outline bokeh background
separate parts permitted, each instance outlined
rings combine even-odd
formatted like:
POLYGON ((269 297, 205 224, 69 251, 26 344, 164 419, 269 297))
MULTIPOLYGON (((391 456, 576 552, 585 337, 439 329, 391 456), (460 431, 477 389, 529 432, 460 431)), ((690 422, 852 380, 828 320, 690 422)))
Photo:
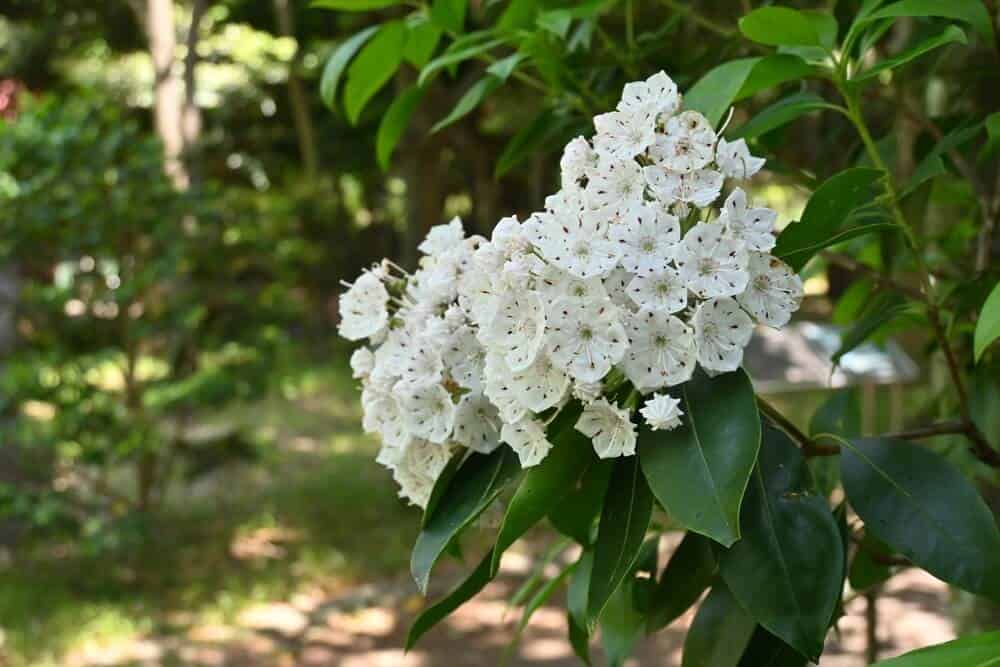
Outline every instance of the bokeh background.
MULTIPOLYGON (((348 13, 315 10, 300 0, 2 0, 0 15, 0 665, 319 665, 416 667, 509 664, 574 665, 560 609, 545 606, 520 633, 520 611, 503 596, 549 572, 550 531, 538 529, 506 559, 503 577, 407 656, 401 650, 407 623, 424 603, 407 576, 408 557, 420 514, 397 499, 390 475, 372 461, 378 445, 361 431, 357 390, 335 332, 339 283, 385 255, 412 267, 416 245, 430 226, 461 215, 469 233, 487 233, 502 215, 530 213, 556 188, 559 147, 586 127, 587 117, 565 101, 513 80, 452 125, 431 133, 487 66, 469 62, 432 81, 390 160, 375 158, 379 120, 400 91, 414 84, 417 68, 401 65, 353 122, 321 100, 320 80, 330 54, 347 39, 399 11, 348 13), (550 116, 529 150, 512 151, 511 141, 550 116)), ((643 2, 643 23, 633 26, 615 5, 585 32, 577 22, 541 27, 537 51, 593 75, 593 106, 610 108, 623 82, 665 68, 684 88, 715 64, 745 52, 734 22, 757 1, 643 2), (618 44, 628 33, 638 45, 623 62, 618 44)), ((982 609, 927 575, 902 572, 876 594, 855 594, 822 665, 849 667, 996 623, 996 610, 982 609)), ((988 46, 939 61, 915 83, 870 101, 876 124, 898 140, 885 149, 912 171, 924 131, 894 96, 928 117, 998 108, 988 46), (951 108, 956 84, 964 98, 951 108)), ((812 115, 761 140, 774 168, 756 182, 754 196, 778 210, 782 224, 797 218, 807 197, 800 172, 816 179, 849 165, 846 125, 830 115, 812 115)), ((903 422, 923 410, 937 381, 919 341, 899 335, 906 321, 883 329, 878 339, 916 363, 874 380, 860 372, 845 395, 860 431, 903 422)), ((755 357, 760 379, 773 381, 774 399, 802 425, 827 398, 780 340, 762 341, 755 357)), ((809 267, 803 320, 845 325, 858 315, 864 297, 843 267, 820 261, 809 267)), ((956 245, 973 233, 960 179, 943 178, 924 200, 929 228, 956 245)), ((677 665, 687 616, 640 647, 634 665, 677 665)), ((471 1, 469 25, 489 26, 507 2, 471 1)), ((901 20, 881 46, 890 54, 920 25, 901 20)), ((458 578, 464 566, 456 559, 442 570, 436 593, 458 578)), ((790 3, 850 14, 859 2, 790 3)), ((772 100, 748 98, 738 112, 743 119, 772 100)), ((871 251, 861 244, 846 251, 857 258, 871 251)))

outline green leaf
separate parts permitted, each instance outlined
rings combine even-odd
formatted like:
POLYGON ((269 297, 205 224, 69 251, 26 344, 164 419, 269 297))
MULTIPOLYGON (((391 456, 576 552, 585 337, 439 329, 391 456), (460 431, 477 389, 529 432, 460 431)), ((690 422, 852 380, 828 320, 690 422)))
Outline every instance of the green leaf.
POLYGON ((592 529, 596 518, 600 513, 614 466, 613 460, 597 460, 591 464, 582 478, 579 487, 568 495, 563 502, 549 512, 548 517, 553 526, 561 533, 572 538, 583 546, 589 546, 592 542, 592 529))
POLYGON ((753 634, 756 624, 753 618, 746 612, 723 582, 718 581, 700 606, 685 639, 683 650, 682 667, 736 667, 753 634))
POLYGON ((655 632, 669 625, 694 604, 706 589, 710 586, 717 571, 717 561, 708 538, 693 532, 687 532, 670 559, 651 596, 648 618, 648 632, 655 632))
MULTIPOLYGON (((862 416, 859 392, 856 388, 845 388, 833 392, 825 402, 814 412, 809 425, 809 433, 814 436, 821 433, 834 434, 847 438, 861 436, 862 416)), ((808 461, 816 486, 822 495, 829 497, 840 484, 839 460, 834 457, 815 457, 808 461)))
POLYGON ((848 578, 852 588, 859 591, 864 590, 887 580, 892 574, 890 567, 884 560, 880 562, 879 558, 887 558, 893 555, 892 549, 870 532, 866 533, 852 561, 848 574, 848 578))
POLYGON ((587 621, 590 628, 596 623, 609 600, 631 571, 641 548, 652 513, 653 498, 639 467, 638 457, 618 458, 615 464, 601 516, 594 548, 594 564, 588 589, 587 610, 587 621))
POLYGON ((851 168, 834 175, 818 187, 807 204, 800 221, 789 225, 779 235, 773 254, 787 262, 794 270, 799 271, 818 250, 826 246, 842 227, 850 214, 861 207, 869 205, 882 191, 880 180, 884 174, 880 170, 867 168, 851 168))
POLYGON ((392 153, 405 132, 411 115, 423 97, 424 89, 415 86, 411 86, 397 96, 385 113, 379 126, 376 137, 376 154, 378 163, 383 170, 388 170, 392 153))
POLYGON ((452 33, 461 33, 464 27, 466 13, 467 11, 467 0, 434 0, 431 8, 430 17, 432 22, 441 28, 452 33))
POLYGON ((756 9, 739 20, 739 29, 747 38, 758 43, 774 46, 822 46, 819 36, 812 20, 802 12, 785 7, 770 6, 756 9))
POLYGON ((979 429, 990 443, 996 448, 1000 448, 1000 374, 997 363, 992 366, 981 364, 976 367, 972 376, 969 394, 970 398, 970 411, 972 419, 979 429))
POLYGON ((365 29, 357 33, 346 40, 335 50, 325 65, 320 84, 320 96, 326 106, 332 109, 335 104, 336 93, 342 73, 353 56, 371 37, 381 27, 377 25, 365 29))
POLYGON ((520 63, 526 58, 525 54, 519 53, 515 53, 511 55, 495 62, 487 68, 487 72, 497 78, 504 83, 511 75, 520 63))
POLYGON ((494 574, 498 571, 501 557, 505 550, 551 511, 573 491, 596 457, 586 437, 573 427, 582 409, 579 403, 574 402, 564 409, 550 427, 549 438, 554 447, 540 464, 528 469, 508 506, 496 540, 492 569, 494 574))
POLYGON ((850 504, 865 523, 866 529, 936 577, 969 591, 1000 601, 1000 536, 993 515, 972 484, 943 458, 927 449, 901 440, 872 438, 854 440, 842 451, 841 462, 843 483, 850 504))
POLYGON ((812 74, 818 70, 797 55, 780 53, 758 59, 735 96, 734 102, 751 96, 759 92, 790 81, 796 81, 812 74))
POLYGON ((934 17, 949 18, 967 23, 983 37, 988 43, 992 43, 993 37, 993 29, 992 20, 981 0, 948 0, 944 2, 940 0, 901 0, 869 15, 865 21, 872 21, 885 18, 909 17, 934 17))
POLYGON ((760 626, 757 626, 749 643, 740 660, 738 667, 806 667, 809 661, 792 648, 760 626))
POLYGON ((837 106, 829 103, 814 93, 806 92, 791 95, 768 106, 732 134, 736 138, 749 138, 759 136, 791 122, 797 118, 809 112, 826 109, 837 110, 837 106))
POLYGON ((717 125, 743 87, 754 68, 762 59, 758 58, 745 58, 731 61, 715 67, 698 80, 688 91, 684 99, 685 108, 702 112, 713 126, 717 125))
POLYGON ((440 601, 423 610, 416 618, 411 626, 406 639, 405 648, 408 652, 425 633, 482 590, 491 579, 490 570, 491 555, 487 554, 470 575, 452 591, 440 601))
POLYGON ((929 52, 946 45, 957 42, 967 45, 967 39, 963 30, 951 24, 940 34, 902 52, 893 57, 882 61, 854 78, 855 81, 864 82, 876 78, 881 72, 892 69, 909 62, 929 52))
POLYGON ((645 625, 643 616, 637 608, 635 600, 638 581, 633 577, 629 577, 610 598, 600 618, 601 642, 609 667, 621 667, 630 655, 635 644, 644 634, 645 625))
POLYGON ((445 492, 450 487, 451 481, 465 460, 467 451, 460 451, 451 456, 447 464, 438 476, 424 509, 421 519, 420 527, 424 529, 429 518, 436 513, 437 508, 445 492))
POLYGON ((745 501, 741 521, 743 538, 720 556, 720 574, 736 598, 759 624, 810 659, 817 661, 835 608, 840 597, 844 570, 844 552, 838 526, 824 499, 810 493, 811 481, 805 461, 800 452, 784 432, 767 424, 764 431, 759 460, 745 501))
POLYGON ((406 39, 406 25, 400 21, 392 21, 382 25, 377 34, 366 44, 348 68, 344 94, 345 113, 350 123, 356 124, 361 112, 369 101, 390 79, 402 61, 404 44, 406 39))
POLYGON ((496 77, 488 75, 477 82, 465 92, 448 115, 431 128, 431 133, 435 133, 459 120, 470 113, 492 92, 501 85, 501 81, 496 77))
POLYGON ((976 324, 974 336, 974 358, 978 362, 987 348, 1000 336, 1000 282, 993 289, 983 306, 976 324))
POLYGON ((726 546, 732 545, 740 537, 739 522, 740 505, 755 462, 760 441, 760 423, 752 386, 746 374, 742 370, 710 378, 699 370, 689 382, 679 387, 685 419, 681 427, 668 431, 653 431, 641 426, 638 441, 638 455, 644 473, 655 496, 675 520, 690 530, 703 534, 726 546))
POLYGON ((948 132, 921 160, 915 169, 901 195, 905 199, 925 182, 947 172, 943 157, 946 153, 967 143, 978 136, 983 128, 983 123, 963 123, 958 127, 948 132))
POLYGON ((847 354, 863 343, 877 331, 899 316, 910 310, 910 306, 899 294, 888 292, 883 292, 876 295, 861 314, 857 321, 842 335, 840 346, 830 359, 835 366, 847 354))
POLYGON ((411 571, 420 590, 426 592, 431 570, 442 553, 458 534, 494 500, 503 488, 520 471, 515 456, 510 447, 501 447, 488 455, 471 453, 442 495, 438 510, 427 519, 413 549, 411 560, 411 571))
POLYGON ((427 19, 425 14, 414 14, 406 20, 407 35, 403 50, 404 59, 418 69, 426 65, 436 48, 442 34, 442 29, 427 19))
POLYGON ((1000 112, 994 112, 987 117, 984 123, 987 131, 988 139, 987 143, 980 152, 979 159, 985 159, 990 157, 995 154, 1000 146, 1000 112))
POLYGON ((583 551, 577 562, 577 566, 571 577, 567 594, 567 608, 570 631, 570 640, 576 654, 585 664, 590 665, 589 642, 590 636, 589 625, 587 617, 587 603, 589 587, 593 569, 593 551, 583 551))
POLYGON ((537 0, 510 0, 509 4, 497 21, 497 25, 499 29, 507 31, 523 28, 529 28, 533 23, 538 8, 538 4, 537 0))
POLYGON ((403 0, 312 0, 309 6, 314 9, 328 9, 341 11, 358 12, 381 9, 400 4, 403 4, 403 0))
POLYGON ((459 63, 487 52, 505 43, 504 39, 489 39, 485 41, 476 41, 467 46, 460 48, 455 48, 458 42, 453 43, 444 53, 427 64, 421 71, 418 77, 418 85, 423 86, 434 75, 440 70, 459 63))
POLYGON ((920 649, 895 658, 875 663, 874 667, 997 667, 1000 663, 1000 630, 987 633, 963 637, 949 642, 920 649))
POLYGON ((567 612, 567 620, 569 640, 574 653, 581 661, 581 662, 589 667, 592 663, 589 651, 589 635, 585 627, 580 626, 576 621, 571 613, 567 612))

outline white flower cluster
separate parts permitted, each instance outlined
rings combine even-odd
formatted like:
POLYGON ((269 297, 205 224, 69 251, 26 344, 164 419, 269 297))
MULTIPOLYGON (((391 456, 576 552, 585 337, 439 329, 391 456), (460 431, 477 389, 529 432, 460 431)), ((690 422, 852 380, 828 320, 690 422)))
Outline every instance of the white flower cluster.
MULTIPOLYGON (((545 423, 572 396, 585 405, 575 428, 590 438, 600 457, 628 456, 635 453, 636 429, 633 417, 639 396, 685 383, 699 365, 711 374, 738 369, 755 323, 783 327, 803 297, 801 279, 773 255, 775 211, 752 206, 744 190, 732 186, 718 211, 713 205, 720 199, 727 178, 738 181, 755 175, 765 161, 750 155, 745 142, 722 140, 701 113, 681 110, 681 97, 673 81, 662 71, 645 81, 627 84, 616 110, 596 117, 593 141, 579 137, 567 144, 561 160, 561 189, 523 223, 512 217, 500 220, 489 239, 465 236, 459 219, 432 229, 421 246, 421 268, 410 276, 388 261, 361 276, 341 298, 341 335, 351 340, 370 339, 372 349, 362 348, 351 357, 354 374, 363 381, 364 426, 384 442, 378 460, 392 470, 405 498, 424 506, 435 480, 459 446, 486 454, 504 443, 513 448, 524 468, 539 463, 551 449, 545 423)), ((674 429, 683 419, 679 401, 663 392, 648 399, 639 413, 651 429, 674 429)))

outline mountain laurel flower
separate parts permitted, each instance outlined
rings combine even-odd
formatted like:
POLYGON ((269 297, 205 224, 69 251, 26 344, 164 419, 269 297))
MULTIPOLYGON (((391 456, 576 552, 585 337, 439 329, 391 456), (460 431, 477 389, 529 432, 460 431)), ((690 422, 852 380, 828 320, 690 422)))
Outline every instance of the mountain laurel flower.
POLYGON ((765 253, 751 253, 748 267, 750 278, 746 290, 735 298, 739 304, 760 323, 775 328, 780 328, 789 322, 792 314, 799 308, 803 295, 803 286, 801 278, 783 261, 765 253))
POLYGON ((739 180, 745 180, 751 178, 764 166, 765 162, 763 158, 755 157, 750 154, 745 139, 739 139, 733 142, 728 142, 720 137, 716 150, 715 162, 721 172, 727 177, 739 180))
POLYGON ((517 455, 522 468, 532 467, 541 463, 548 454, 552 447, 547 438, 544 425, 536 419, 529 417, 525 417, 516 422, 503 424, 501 435, 502 441, 508 444, 517 455))
POLYGON ((743 242, 728 236, 722 223, 698 223, 688 231, 677 251, 676 262, 681 277, 691 292, 704 299, 731 296, 741 293, 746 287, 749 277, 747 270, 748 254, 743 242))
POLYGON ((610 403, 603 397, 585 406, 575 426, 576 430, 590 438, 595 452, 602 459, 634 455, 637 437, 635 426, 631 421, 629 412, 610 403))
POLYGON ((564 147, 559 164, 561 188, 521 222, 514 216, 499 219, 489 237, 466 235, 458 218, 433 226, 419 246, 418 268, 411 274, 387 259, 366 271, 340 296, 340 336, 363 344, 351 356, 352 376, 361 383, 362 427, 382 441, 375 461, 391 470, 403 499, 425 508, 448 460, 464 452, 488 454, 509 445, 525 468, 542 462, 552 448, 547 430, 567 404, 584 406, 575 424, 601 458, 635 455, 639 420, 655 431, 676 428, 683 418, 680 401, 663 390, 687 383, 699 367, 710 375, 737 370, 756 323, 779 328, 787 323, 803 298, 802 281, 787 264, 774 257, 776 212, 751 205, 739 182, 759 172, 765 161, 751 155, 744 140, 725 141, 703 114, 682 108, 680 92, 667 73, 661 72, 626 85, 615 110, 594 117, 595 136, 574 138, 564 147), (634 390, 651 395, 636 411, 634 390))
POLYGON ((639 411, 652 430, 671 430, 681 425, 683 412, 680 406, 681 400, 664 393, 656 394, 650 399, 645 404, 639 411))

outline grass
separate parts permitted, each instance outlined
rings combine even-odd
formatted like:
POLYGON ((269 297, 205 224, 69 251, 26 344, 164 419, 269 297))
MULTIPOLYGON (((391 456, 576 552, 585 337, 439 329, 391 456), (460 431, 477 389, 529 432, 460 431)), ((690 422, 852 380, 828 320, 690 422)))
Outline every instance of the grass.
POLYGON ((171 634, 201 623, 230 621, 251 602, 287 597, 305 586, 333 592, 353 584, 404 572, 418 524, 416 512, 397 501, 391 477, 373 461, 377 445, 360 431, 356 390, 343 366, 322 366, 295 373, 265 402, 236 408, 212 420, 240 424, 250 429, 261 446, 262 458, 256 466, 238 465, 188 489, 175 486, 173 503, 145 529, 139 547, 111 556, 98 557, 83 555, 72 545, 36 545, 0 569, 0 664, 40 666, 59 663, 66 651, 144 633, 171 634))

